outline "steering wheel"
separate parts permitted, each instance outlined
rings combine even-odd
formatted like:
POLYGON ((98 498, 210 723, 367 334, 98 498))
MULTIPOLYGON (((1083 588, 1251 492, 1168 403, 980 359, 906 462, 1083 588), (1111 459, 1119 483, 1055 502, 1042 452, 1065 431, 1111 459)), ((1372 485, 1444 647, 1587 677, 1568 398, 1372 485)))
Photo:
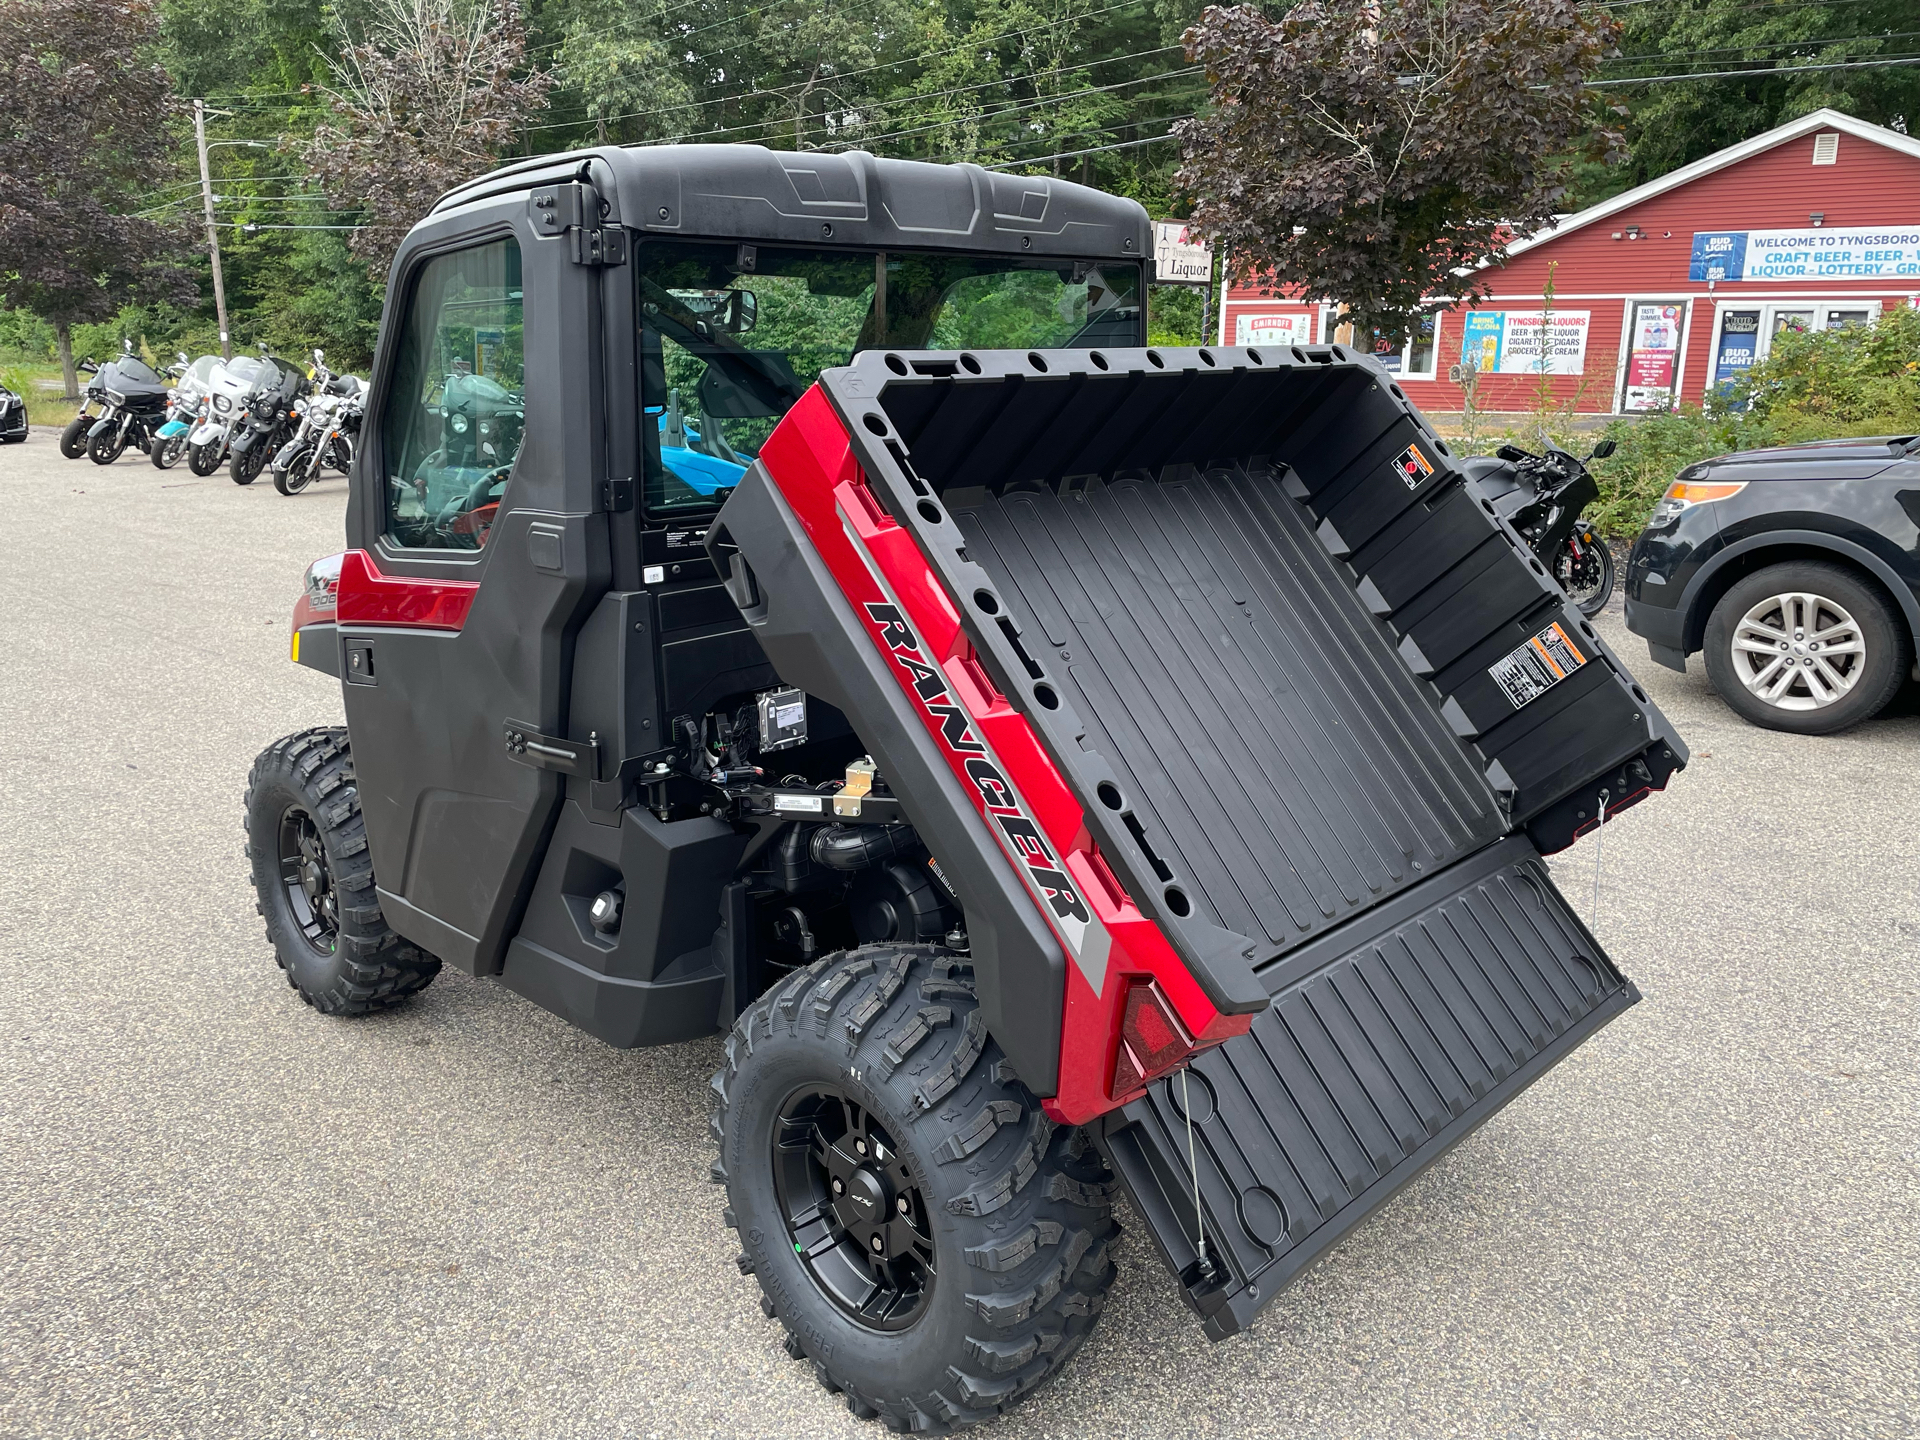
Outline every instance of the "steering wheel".
POLYGON ((497 467, 485 473, 464 494, 445 506, 435 518, 434 529, 449 539, 471 540, 474 549, 482 548, 497 514, 499 496, 494 493, 496 485, 503 492, 511 470, 511 464, 497 467))

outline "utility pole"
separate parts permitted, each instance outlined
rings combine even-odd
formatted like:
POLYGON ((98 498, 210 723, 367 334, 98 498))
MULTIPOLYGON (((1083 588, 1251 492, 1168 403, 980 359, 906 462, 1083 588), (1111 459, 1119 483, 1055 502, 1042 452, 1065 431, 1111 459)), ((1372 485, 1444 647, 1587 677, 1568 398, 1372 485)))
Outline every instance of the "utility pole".
POLYGON ((232 360, 232 355, 220 255, 213 206, 205 128, 205 101, 197 98, 194 102, 194 118, 206 234, 209 251, 223 360, 232 360))

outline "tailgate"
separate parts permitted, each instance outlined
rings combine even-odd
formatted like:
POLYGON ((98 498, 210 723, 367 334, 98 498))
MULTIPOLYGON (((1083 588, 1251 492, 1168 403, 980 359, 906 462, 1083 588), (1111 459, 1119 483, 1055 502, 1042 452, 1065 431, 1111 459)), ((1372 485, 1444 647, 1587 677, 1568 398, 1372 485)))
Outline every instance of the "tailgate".
POLYGON ((1407 891, 1262 971, 1275 1000, 1247 1035, 1194 1060, 1185 1081, 1209 1254, 1220 1267, 1210 1279, 1198 1275, 1194 1191, 1180 1076, 1161 1082, 1102 1124, 1100 1142, 1212 1339, 1242 1330, 1285 1286, 1415 1177, 1639 996, 1570 911, 1528 841, 1516 836, 1407 891))

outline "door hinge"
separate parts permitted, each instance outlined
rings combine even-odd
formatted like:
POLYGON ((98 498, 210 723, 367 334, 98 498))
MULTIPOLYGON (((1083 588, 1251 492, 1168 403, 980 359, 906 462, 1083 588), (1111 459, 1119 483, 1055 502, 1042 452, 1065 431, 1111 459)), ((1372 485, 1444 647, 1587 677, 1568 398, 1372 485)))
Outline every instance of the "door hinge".
POLYGON ((575 181, 537 188, 530 193, 529 210, 535 230, 545 236, 567 236, 573 263, 590 266, 620 266, 628 259, 628 234, 621 225, 604 223, 610 207, 592 186, 575 181))
POLYGON ((632 478, 608 478, 602 480, 602 508, 608 512, 621 513, 632 510, 634 503, 634 482, 632 478))

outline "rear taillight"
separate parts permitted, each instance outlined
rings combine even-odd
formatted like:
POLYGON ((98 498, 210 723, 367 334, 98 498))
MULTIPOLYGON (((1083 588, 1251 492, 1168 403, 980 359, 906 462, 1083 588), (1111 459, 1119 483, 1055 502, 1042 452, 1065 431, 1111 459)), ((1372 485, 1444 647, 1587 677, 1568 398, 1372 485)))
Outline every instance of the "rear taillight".
POLYGON ((1117 1101, 1178 1067, 1198 1048, 1153 980, 1143 976, 1129 976, 1122 1006, 1119 1038, 1110 1083, 1109 1096, 1117 1101))

